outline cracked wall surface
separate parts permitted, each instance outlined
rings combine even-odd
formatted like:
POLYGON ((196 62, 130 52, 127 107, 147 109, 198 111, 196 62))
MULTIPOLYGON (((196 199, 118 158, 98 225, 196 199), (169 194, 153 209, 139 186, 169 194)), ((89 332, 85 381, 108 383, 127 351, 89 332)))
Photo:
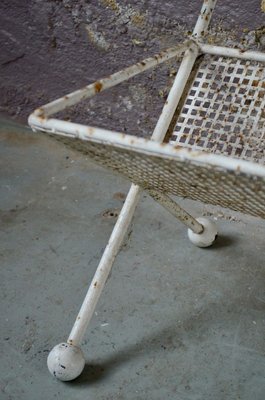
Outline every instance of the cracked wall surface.
MULTIPOLYGON (((190 35, 201 7, 202 1, 185 1, 135 0, 130 1, 102 0, 80 1, 68 0, 31 0, 25 1, 15 0, 11 3, 5 0, 0 3, 0 41, 1 45, 0 62, 1 87, 0 112, 5 115, 24 122, 32 110, 45 103, 96 80, 179 42, 190 35)), ((152 130, 177 70, 178 59, 108 91, 65 112, 63 118, 81 122, 88 122, 95 125, 129 132, 145 136, 152 130)), ((213 43, 231 45, 238 45, 244 48, 264 49, 264 27, 265 23, 264 0, 240 1, 223 0, 218 2, 207 41, 213 43)))

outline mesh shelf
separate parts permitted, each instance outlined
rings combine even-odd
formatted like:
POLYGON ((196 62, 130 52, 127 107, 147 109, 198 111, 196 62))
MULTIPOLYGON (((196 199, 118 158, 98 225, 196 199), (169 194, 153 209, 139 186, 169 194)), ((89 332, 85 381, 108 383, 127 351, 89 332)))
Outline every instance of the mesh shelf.
POLYGON ((200 65, 179 115, 170 143, 179 145, 197 150, 203 150, 265 164, 265 73, 264 65, 258 62, 206 55, 200 65))

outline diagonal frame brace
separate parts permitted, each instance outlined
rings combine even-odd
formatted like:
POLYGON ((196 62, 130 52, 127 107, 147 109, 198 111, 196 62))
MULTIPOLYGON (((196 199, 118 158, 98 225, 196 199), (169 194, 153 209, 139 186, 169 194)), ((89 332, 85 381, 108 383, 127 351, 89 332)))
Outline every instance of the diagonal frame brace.
POLYGON ((153 189, 146 189, 145 191, 158 203, 168 211, 175 217, 179 220, 196 234, 200 234, 203 233, 204 229, 203 225, 201 224, 193 217, 186 211, 181 207, 170 197, 160 191, 153 189))

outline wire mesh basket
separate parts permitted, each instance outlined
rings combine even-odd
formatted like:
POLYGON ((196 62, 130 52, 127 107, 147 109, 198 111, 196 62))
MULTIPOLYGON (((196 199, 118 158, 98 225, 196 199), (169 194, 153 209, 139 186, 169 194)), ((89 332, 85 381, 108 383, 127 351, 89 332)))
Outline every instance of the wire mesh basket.
MULTIPOLYGON (((186 84, 177 106, 173 111, 176 123, 167 143, 155 143, 153 138, 148 140, 124 134, 52 119, 34 114, 30 117, 30 122, 33 127, 47 132, 58 140, 83 153, 101 164, 122 174, 144 189, 155 189, 165 193, 181 196, 265 218, 265 188, 264 184, 265 174, 265 110, 265 79, 264 54, 257 52, 242 52, 230 48, 235 57, 226 57, 222 55, 205 54, 197 67, 192 65, 186 77, 186 84)), ((161 117, 164 131, 159 126, 155 131, 156 135, 166 136, 170 121, 166 103, 161 117)), ((184 47, 191 58, 196 51, 203 50, 203 46, 190 40, 184 47)), ((49 104, 47 109, 60 106, 60 110, 75 93, 49 104)), ((106 80, 101 80, 95 83, 91 90, 97 93, 110 83, 111 77, 106 80)), ((206 50, 218 53, 224 53, 226 49, 208 45, 206 50)), ((177 88, 183 83, 180 71, 176 78, 177 88)), ((176 48, 173 52, 183 52, 182 47, 176 48)), ((149 63, 144 61, 139 68, 149 63)), ((167 52, 161 56, 167 58, 167 52)), ((45 111, 45 105, 41 112, 45 111)))
POLYGON ((213 56, 205 56, 192 83, 178 116, 178 120, 173 134, 170 140, 170 144, 177 144, 195 150, 201 150, 264 164, 265 160, 265 73, 264 65, 258 62, 232 58, 213 56))

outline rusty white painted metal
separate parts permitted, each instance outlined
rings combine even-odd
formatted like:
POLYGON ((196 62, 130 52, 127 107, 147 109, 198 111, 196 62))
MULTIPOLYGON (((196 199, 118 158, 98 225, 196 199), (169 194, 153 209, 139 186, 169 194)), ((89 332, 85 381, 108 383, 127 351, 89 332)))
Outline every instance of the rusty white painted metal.
POLYGON ((201 38, 207 31, 212 15, 214 9, 216 4, 217 0, 204 0, 199 17, 198 18, 195 26, 193 30, 192 36, 196 38, 197 39, 201 38))
MULTIPOLYGON (((192 45, 185 53, 177 74, 172 87, 169 93, 166 104, 164 106, 161 114, 152 136, 152 139, 158 142, 162 142, 173 116, 191 72, 199 53, 199 48, 192 45)), ((207 0, 203 2, 201 11, 193 32, 193 38, 200 39, 202 34, 207 31, 214 7, 216 3, 216 0, 207 0)))
POLYGON ((94 141, 95 143, 110 144, 126 149, 130 149, 135 152, 144 153, 148 155, 158 156, 162 158, 178 158, 184 161, 190 161, 215 167, 219 167, 230 171, 239 172, 255 176, 265 177, 265 166, 263 165, 239 159, 229 157, 218 154, 199 151, 192 151, 188 148, 161 143, 146 139, 141 138, 131 135, 126 135, 122 133, 110 131, 105 129, 86 127, 82 125, 53 119, 49 119, 45 122, 43 119, 32 114, 29 119, 32 127, 40 131, 50 132, 56 135, 72 138, 78 138, 84 141, 94 141))
MULTIPOLYGON (((131 221, 138 202, 141 190, 140 186, 132 185, 128 194, 109 241, 87 293, 68 339, 67 343, 78 346, 79 345, 87 328, 89 322, 94 312, 97 303, 115 259, 131 221)), ((186 52, 174 82, 153 133, 152 140, 158 142, 162 142, 165 136, 175 110, 183 91, 195 61, 198 55, 198 49, 192 42, 186 52)), ((99 133, 102 135, 100 140, 106 141, 106 137, 109 141, 117 139, 117 134, 95 128, 93 129, 87 128, 86 133, 91 135, 99 133)), ((192 228, 192 220, 195 227, 196 232, 202 232, 203 228, 193 217, 189 216, 190 225, 192 228)), ((53 121, 50 127, 51 131, 58 131, 55 123, 64 124, 60 132, 66 132, 64 121, 53 121)), ((71 130, 70 134, 81 134, 83 128, 80 124, 79 129, 71 130)), ((120 139, 131 140, 130 138, 122 134, 118 135, 120 139)), ((205 20, 204 25, 200 25, 202 29, 208 26, 209 20, 205 20)), ((200 35, 200 29, 196 27, 196 33, 200 35)), ((183 48, 179 48, 177 52, 182 52, 183 48)), ((207 11, 210 6, 206 6, 207 11)), ((203 5, 204 10, 206 5, 203 5)), ((174 56, 178 55, 175 52, 174 56)))
POLYGON ((168 196, 164 194, 157 190, 152 189, 148 189, 146 190, 152 198, 166 209, 175 217, 181 221, 184 224, 193 232, 200 236, 203 232, 204 230, 204 226, 195 219, 187 212, 168 196))
MULTIPOLYGON (((48 132, 68 138, 75 138, 100 144, 114 146, 131 151, 167 159, 177 159, 184 162, 191 162, 231 171, 244 173, 262 177, 265 177, 265 166, 218 155, 191 151, 187 149, 161 144, 164 138, 191 72, 196 59, 201 52, 220 55, 224 54, 233 57, 264 61, 264 54, 257 52, 243 52, 239 50, 203 44, 201 40, 207 30, 216 1, 210 0, 205 0, 199 17, 193 32, 192 39, 182 44, 143 61, 123 70, 54 101, 36 110, 29 118, 29 123, 33 129, 48 132), (176 77, 154 131, 151 140, 147 140, 126 135, 125 134, 58 120, 49 117, 60 111, 138 74, 165 61, 182 54, 185 50, 184 56, 176 77)), ((94 312, 98 300, 132 218, 142 189, 136 185, 132 185, 96 272, 80 310, 67 342, 56 346, 51 352, 48 358, 48 366, 51 373, 61 380, 72 380, 80 374, 84 365, 84 357, 79 347, 89 322, 94 312)), ((217 233, 215 225, 204 219, 196 220, 184 211, 169 198, 149 188, 150 195, 189 227, 189 236, 191 241, 197 245, 202 246, 211 245, 217 233)))
POLYGON ((168 196, 164 194, 157 190, 151 189, 146 190, 152 198, 171 213, 175 217, 185 225, 189 228, 188 231, 188 236, 191 242, 198 247, 208 247, 212 245, 215 241, 217 236, 217 229, 216 224, 212 221, 204 217, 202 217, 195 219, 168 196))
POLYGON ((200 42, 197 42, 198 45, 202 53, 227 57, 232 57, 240 59, 250 60, 262 62, 265 62, 265 53, 257 51, 245 50, 226 47, 211 45, 200 42))
POLYGON ((194 64, 199 53, 198 48, 193 46, 188 49, 185 53, 174 82, 169 93, 166 104, 164 106, 161 114, 155 128, 153 132, 152 139, 157 142, 162 142, 166 133, 180 99, 194 64))
POLYGON ((132 185, 126 199, 113 230, 106 248, 101 259, 96 272, 93 278, 87 293, 67 342, 72 345, 78 346, 80 343, 86 330, 88 324, 91 318, 110 271, 116 256, 127 232, 137 204, 141 190, 138 186, 132 185))
POLYGON ((160 53, 152 57, 150 57, 140 62, 115 73, 86 86, 82 89, 75 91, 45 105, 34 112, 34 114, 38 116, 47 117, 65 109, 79 102, 80 101, 91 97, 98 93, 117 85, 145 71, 182 54, 189 48, 197 48, 198 46, 193 40, 188 40, 182 44, 175 46, 160 53))

